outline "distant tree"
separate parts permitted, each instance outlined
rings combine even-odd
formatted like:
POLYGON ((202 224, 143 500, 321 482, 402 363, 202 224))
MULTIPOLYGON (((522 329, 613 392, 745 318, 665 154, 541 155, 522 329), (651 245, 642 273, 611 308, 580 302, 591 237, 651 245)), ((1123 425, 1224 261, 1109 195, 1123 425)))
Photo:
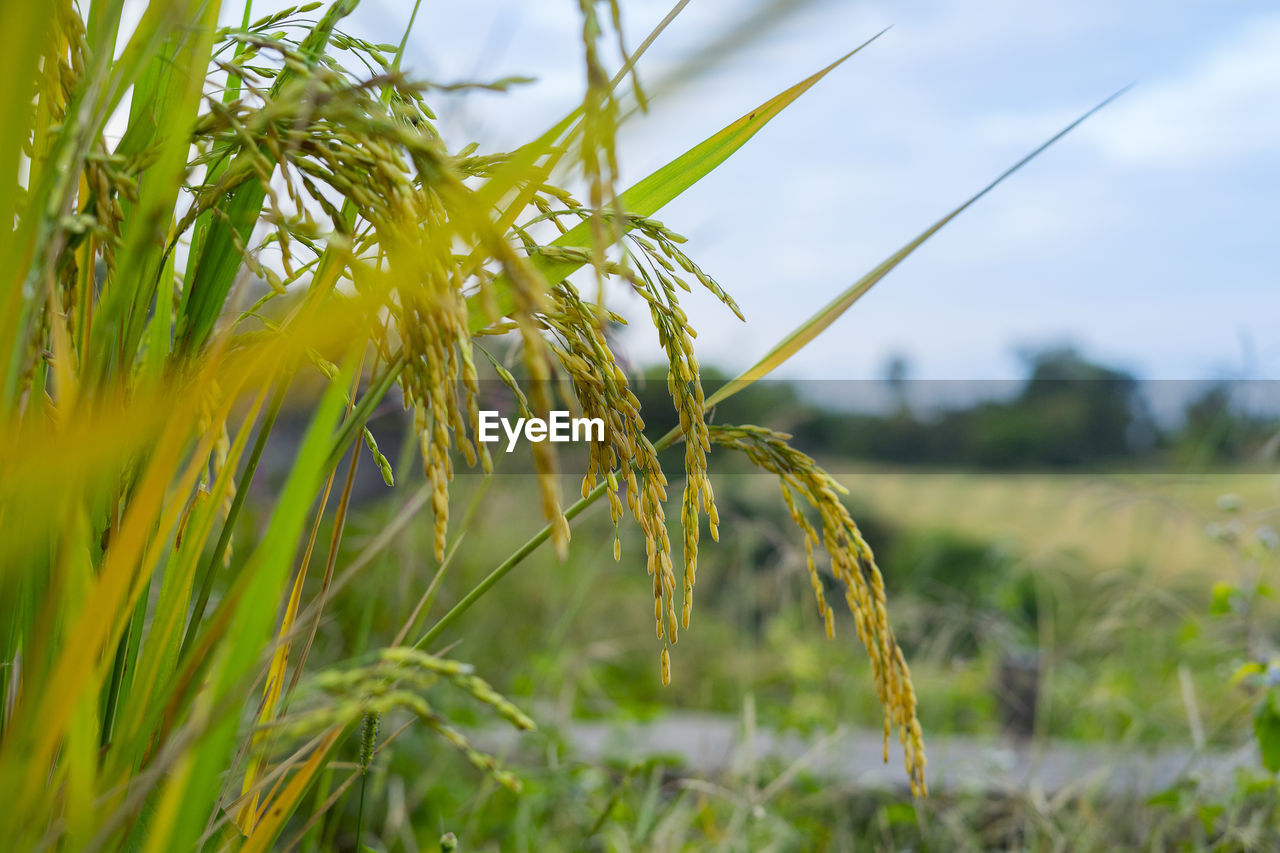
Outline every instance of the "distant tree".
POLYGON ((1214 462, 1238 462, 1257 455, 1273 453, 1278 440, 1276 419, 1247 410, 1237 403, 1230 383, 1221 382, 1212 384, 1184 408, 1184 423, 1176 445, 1176 454, 1182 464, 1201 465, 1214 462))
POLYGON ((1146 415, 1138 397, 1138 382, 1131 374, 1088 361, 1074 347, 1056 347, 1028 354, 1028 380, 1014 407, 1022 410, 1022 421, 1029 428, 1039 431, 1034 462, 1052 465, 1068 465, 1122 458, 1129 452, 1135 420, 1146 415))
POLYGON ((906 391, 911 369, 907 357, 900 353, 893 353, 884 364, 883 377, 890 390, 893 400, 895 412, 900 413, 909 412, 909 404, 906 391))
MULTIPOLYGON (((907 384, 912 371, 906 357, 897 354, 886 360, 881 374, 895 401, 889 414, 854 413, 801 398, 792 382, 759 383, 731 400, 715 418, 764 425, 794 433, 797 445, 809 453, 849 456, 886 464, 935 465, 1004 469, 1107 465, 1151 455, 1159 432, 1143 398, 1138 380, 1131 373, 1087 359, 1074 347, 1061 346, 1023 352, 1026 380, 1012 400, 985 400, 944 412, 918 415, 908 405, 907 384)), ((637 392, 660 430, 677 421, 665 388, 665 370, 649 371, 647 386, 637 392)), ((1208 394, 1188 417, 1188 429, 1198 429, 1211 438, 1215 455, 1238 445, 1227 445, 1208 428, 1223 416, 1225 401, 1208 394)), ((703 380, 709 390, 725 378, 714 370, 705 370, 703 380)), ((1256 440, 1258 429, 1242 432, 1237 428, 1231 441, 1256 440)))

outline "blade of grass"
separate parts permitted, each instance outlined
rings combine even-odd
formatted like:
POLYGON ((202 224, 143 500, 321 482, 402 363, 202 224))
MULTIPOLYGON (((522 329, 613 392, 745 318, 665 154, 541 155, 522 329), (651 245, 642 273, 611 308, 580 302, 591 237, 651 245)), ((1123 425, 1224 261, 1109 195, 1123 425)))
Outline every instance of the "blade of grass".
MULTIPOLYGON (((191 3, 188 11, 196 25, 175 32, 137 86, 131 115, 144 114, 163 117, 150 137, 138 141, 140 148, 156 150, 159 156, 143 177, 136 210, 129 211, 116 275, 111 276, 96 309, 100 320, 93 339, 100 374, 115 364, 119 370, 130 364, 164 269, 168 267, 168 253, 163 250, 171 227, 172 214, 186 173, 189 141, 198 113, 217 22, 217 4, 191 3)), ((143 124, 133 121, 133 128, 143 124)))
MULTIPOLYGON (((261 726, 276 719, 280 704, 291 647, 291 636, 314 548, 338 471, 336 465, 329 470, 314 517, 311 531, 288 600, 278 633, 277 645, 268 672, 258 719, 261 726)), ((352 454, 345 487, 335 516, 333 534, 324 584, 330 580, 338 543, 340 539, 359 455, 358 447, 352 454)), ((263 751, 255 751, 249 756, 250 764, 243 781, 242 795, 252 791, 265 761, 263 751)), ((257 792, 249 796, 236 822, 244 832, 250 831, 257 819, 259 798, 257 792)), ((249 749, 265 744, 269 740, 266 734, 250 735, 249 749)), ((359 384, 364 358, 362 353, 356 367, 354 385, 359 384)), ((354 404, 354 387, 345 411, 348 417, 354 404)), ((300 660, 295 667, 295 680, 301 672, 304 661, 300 660)))
POLYGON ((107 660, 102 651, 117 639, 141 592, 140 580, 147 578, 167 550, 168 539, 180 520, 183 508, 180 503, 165 501, 171 486, 186 494, 194 487, 201 466, 199 461, 212 451, 213 435, 203 437, 191 462, 181 464, 187 445, 187 424, 178 418, 158 438, 121 524, 93 582, 90 604, 79 609, 69 623, 73 626, 59 646, 47 680, 58 690, 42 692, 20 707, 14 726, 15 736, 6 738, 0 753, 0 807, 12 808, 16 816, 34 814, 33 803, 48 794, 43 786, 24 784, 23 768, 46 768, 53 759, 75 700, 100 685, 107 660))
MULTIPOLYGON (((293 562, 293 553, 304 527, 314 495, 322 485, 329 438, 337 424, 354 370, 355 357, 347 358, 337 380, 329 384, 304 437, 265 534, 219 607, 219 611, 228 615, 223 636, 235 641, 218 643, 198 696, 198 705, 218 703, 249 688, 246 677, 257 664, 262 649, 266 648, 293 562)), ((237 715, 223 715, 211 721, 194 750, 192 770, 166 783, 157 808, 173 808, 177 815, 170 849, 190 849, 201 833, 206 816, 201 810, 215 797, 239 720, 237 715)))
POLYGON ((332 747, 342 732, 342 728, 335 728, 326 737, 304 764, 294 775, 281 793, 270 799, 269 806, 241 849, 242 853, 254 853, 267 850, 283 828, 285 822, 291 814, 317 773, 332 747))
MULTIPOLYGON (((204 344, 212 330, 241 265, 241 259, 235 243, 246 245, 261 213, 267 187, 260 181, 248 181, 235 189, 222 207, 225 215, 211 219, 192 283, 189 297, 178 325, 182 352, 189 354, 199 349, 204 344)), ((335 0, 298 49, 303 56, 313 61, 321 55, 339 21, 353 11, 360 0, 335 0)), ((296 75, 287 69, 278 76, 271 89, 271 97, 279 97, 296 75)), ((259 155, 270 159, 269 152, 261 151, 259 155)))
POLYGON ((195 603, 179 653, 179 658, 184 657, 191 647, 202 620, 213 586, 215 574, 230 543, 238 517, 245 500, 269 438, 284 401, 286 386, 282 381, 277 387, 259 430, 252 450, 237 485, 237 489, 217 543, 206 564, 195 603))
POLYGON ((140 765, 149 746, 149 731, 144 725, 147 713, 155 709, 157 698, 165 695, 166 683, 179 659, 185 619, 189 609, 201 556, 227 494, 255 423, 270 391, 264 388, 252 403, 227 457, 227 462, 207 496, 200 498, 200 505, 194 508, 181 542, 176 543, 175 554, 165 571, 145 650, 137 665, 134 681, 137 687, 130 695, 131 706, 126 708, 120 737, 130 739, 113 757, 114 770, 132 764, 140 765))
POLYGON ((705 403, 708 408, 736 393, 774 370, 825 330, 877 283, 938 231, 1083 122, 1127 91, 1128 86, 1111 95, 1076 119, 998 176, 977 193, 930 226, 858 280, 789 334, 754 365, 711 395, 705 403))
MULTIPOLYGON (((770 121, 832 71, 883 35, 881 31, 816 73, 785 90, 643 179, 619 196, 619 206, 627 213, 647 218, 682 194, 726 160, 770 121)), ((548 282, 558 282, 583 266, 584 262, 532 256, 529 260, 548 282)), ((554 246, 587 248, 591 242, 591 225, 584 221, 553 241, 554 246)), ((482 330, 490 321, 478 297, 469 299, 470 326, 473 333, 482 330)), ((510 311, 514 304, 508 291, 502 287, 503 278, 499 277, 498 307, 500 316, 510 311)))

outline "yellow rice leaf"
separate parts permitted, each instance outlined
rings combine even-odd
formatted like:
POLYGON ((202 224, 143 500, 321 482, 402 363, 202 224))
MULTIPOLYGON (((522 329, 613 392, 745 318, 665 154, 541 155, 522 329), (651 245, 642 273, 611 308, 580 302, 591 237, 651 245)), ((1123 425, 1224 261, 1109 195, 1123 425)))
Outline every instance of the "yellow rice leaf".
POLYGON ((322 765, 329 751, 342 732, 341 727, 335 727, 324 739, 279 795, 269 801, 254 829, 241 849, 241 853, 258 853, 266 850, 274 840, 313 778, 322 765))

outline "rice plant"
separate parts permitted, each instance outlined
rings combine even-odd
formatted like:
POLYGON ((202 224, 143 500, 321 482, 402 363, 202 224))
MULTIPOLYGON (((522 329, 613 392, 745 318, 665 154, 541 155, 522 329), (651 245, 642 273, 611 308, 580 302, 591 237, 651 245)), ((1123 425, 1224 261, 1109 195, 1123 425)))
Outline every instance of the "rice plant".
MULTIPOLYGON (((446 630, 539 546, 569 549, 572 521, 589 504, 606 499, 619 537, 634 517, 645 543, 660 679, 678 678, 677 634, 691 627, 701 529, 719 533, 709 467, 715 452, 739 451, 776 477, 807 549, 819 620, 834 629, 815 554, 823 550, 844 590, 885 711, 885 759, 896 731, 912 790, 925 794, 924 749, 908 667, 887 620, 882 580, 870 547, 840 502, 841 487, 781 436, 752 426, 710 426, 710 408, 786 360, 976 197, 952 212, 850 287, 731 385, 705 396, 681 294, 702 287, 738 314, 729 293, 682 250, 683 237, 653 217, 848 56, 774 97, 626 191, 616 188, 615 130, 631 103, 644 104, 635 66, 651 37, 617 69, 605 68, 599 43, 619 32, 617 4, 581 3, 587 84, 580 107, 512 152, 451 148, 436 129, 431 105, 446 89, 402 69, 403 44, 373 44, 341 29, 357 0, 304 4, 255 19, 248 0, 226 27, 216 0, 151 0, 132 31, 122 25, 123 0, 0 5, 0 200, 0 615, 0 819, 10 849, 260 850, 293 843, 399 733, 378 724, 383 714, 406 712, 504 786, 520 781, 475 747, 431 702, 437 692, 454 688, 520 729, 534 724, 464 664, 428 653, 446 630), (398 476, 364 425, 395 388, 410 413, 426 487, 404 506, 399 526, 430 508, 436 562, 448 559, 453 466, 493 467, 476 435, 485 341, 515 352, 518 370, 491 363, 528 412, 542 416, 558 405, 606 421, 605 439, 591 443, 578 501, 566 503, 554 444, 531 444, 546 525, 425 633, 335 668, 307 666, 327 598, 371 556, 338 564, 355 466, 375 463, 389 484, 398 476), (605 297, 622 289, 642 299, 669 359, 669 389, 682 423, 671 434, 652 438, 605 327, 624 321, 605 297), (311 421, 262 530, 237 536, 237 524, 280 411, 305 399, 311 421), (305 816, 295 812, 340 743, 359 740, 360 763, 337 793, 305 816), (684 479, 673 511, 664 450, 682 443, 684 479), (668 537, 670 511, 678 516, 680 556, 668 537), (332 520, 333 536, 315 552, 322 519, 332 520)), ((506 89, 513 80, 483 80, 467 86, 506 89)))

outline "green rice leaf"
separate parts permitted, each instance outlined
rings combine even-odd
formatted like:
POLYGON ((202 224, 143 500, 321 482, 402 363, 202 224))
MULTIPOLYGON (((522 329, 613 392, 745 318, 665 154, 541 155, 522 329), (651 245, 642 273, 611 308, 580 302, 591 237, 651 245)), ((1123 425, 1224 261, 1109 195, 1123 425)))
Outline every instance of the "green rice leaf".
MULTIPOLYGON (((180 349, 187 354, 197 351, 208 339, 241 266, 241 258, 235 244, 246 245, 261 213, 267 189, 262 182, 250 180, 236 188, 222 207, 223 216, 214 217, 211 221, 179 323, 180 349)), ((300 52, 309 59, 315 59, 323 52, 339 20, 353 12, 359 0, 337 0, 310 32, 300 47, 300 52)), ((287 68, 277 78, 271 90, 272 97, 278 97, 296 76, 287 68)), ((260 156, 271 157, 264 150, 260 156)))
MULTIPOLYGON (((619 205, 628 213, 643 217, 649 217, 683 193, 723 163, 771 120, 828 74, 882 35, 882 31, 824 68, 780 93, 643 179, 619 196, 619 205)), ((535 256, 529 262, 551 283, 558 282, 583 266, 584 262, 535 256)), ((584 221, 553 241, 552 246, 587 248, 591 242, 591 225, 584 221)), ((482 330, 490 321, 477 299, 473 298, 469 304, 472 332, 482 330)), ((499 313, 511 311, 512 303, 499 278, 499 313)))

